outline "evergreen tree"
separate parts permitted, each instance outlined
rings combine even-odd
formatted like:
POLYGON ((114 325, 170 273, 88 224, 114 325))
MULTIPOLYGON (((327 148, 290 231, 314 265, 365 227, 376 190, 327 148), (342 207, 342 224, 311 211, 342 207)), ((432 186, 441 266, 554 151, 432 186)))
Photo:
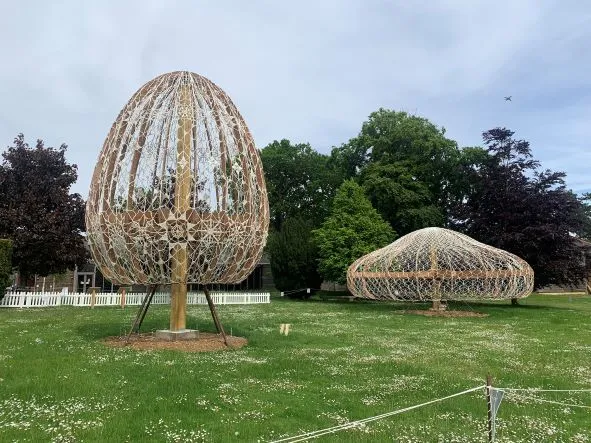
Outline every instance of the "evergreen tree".
POLYGON ((391 227, 379 214, 365 195, 363 189, 352 180, 347 180, 339 188, 334 199, 330 216, 324 222, 321 227, 313 232, 314 238, 319 250, 320 263, 319 270, 324 279, 342 284, 346 283, 346 276, 347 268, 358 258, 390 243, 395 239, 395 233, 391 227))
MULTIPOLYGON (((275 286, 279 291, 286 291, 307 288, 318 289, 323 280, 318 272, 318 251, 312 240, 311 232, 313 228, 311 221, 298 218, 288 218, 282 225, 280 231, 273 232, 269 235, 268 248, 272 273, 275 286)), ((296 293, 297 296, 307 295, 307 293, 296 293)))

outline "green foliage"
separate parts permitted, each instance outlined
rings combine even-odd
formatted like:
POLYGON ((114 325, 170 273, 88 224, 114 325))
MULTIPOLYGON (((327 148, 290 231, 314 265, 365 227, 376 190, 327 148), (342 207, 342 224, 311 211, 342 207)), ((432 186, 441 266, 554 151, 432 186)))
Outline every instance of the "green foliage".
POLYGON ((462 154, 455 141, 445 137, 445 130, 434 125, 425 118, 385 109, 381 109, 370 115, 369 120, 363 124, 360 134, 341 147, 333 149, 331 160, 344 177, 359 177, 361 184, 366 188, 370 200, 386 220, 388 220, 400 235, 428 226, 444 226, 451 201, 457 200, 460 190, 453 186, 462 154))
POLYGON ((274 141, 262 149, 260 154, 262 160, 269 201, 271 222, 275 229, 279 230, 284 220, 294 217, 298 217, 311 220, 314 226, 318 226, 330 212, 330 202, 341 180, 328 166, 328 156, 320 154, 314 150, 309 144, 293 144, 288 140, 284 139, 280 141, 274 141))
POLYGON ((432 226, 443 226, 444 219, 441 209, 434 204, 432 195, 425 183, 414 179, 409 168, 403 166, 402 162, 392 163, 375 162, 370 164, 362 171, 360 179, 372 204, 399 234, 405 234, 421 228, 432 226))
POLYGON ((315 230, 313 234, 319 249, 320 263, 320 272, 324 279, 344 284, 346 280, 346 271, 353 261, 365 254, 388 244, 395 239, 395 233, 390 225, 379 214, 365 195, 363 189, 352 180, 347 180, 339 188, 334 199, 331 213, 319 229, 315 230))
POLYGON ((329 160, 329 164, 332 169, 342 181, 358 176, 360 172, 369 162, 368 148, 360 137, 356 137, 338 147, 333 148, 329 160))
POLYGON ((88 254, 84 244, 82 233, 85 229, 84 220, 85 205, 83 200, 79 194, 70 194, 69 189, 77 178, 77 166, 68 164, 65 157, 67 146, 62 144, 58 149, 44 146, 43 140, 39 140, 33 149, 25 142, 23 134, 19 134, 14 141, 15 146, 10 147, 3 155, 4 161, 0 168, 0 238, 10 238, 13 242, 13 265, 19 269, 21 276, 26 277, 34 274, 45 275, 62 272, 84 262, 88 254))
POLYGON ((453 180, 450 184, 450 192, 451 198, 449 211, 452 217, 456 211, 457 207, 463 205, 468 198, 474 193, 478 185, 474 180, 474 175, 477 175, 482 168, 490 159, 490 155, 486 149, 479 147, 465 147, 461 149, 460 155, 453 180))
POLYGON ((5 293, 6 288, 10 285, 10 279, 12 272, 12 241, 9 239, 0 239, 0 299, 2 299, 5 293))
POLYGON ((456 142, 446 137, 445 129, 435 125, 425 118, 386 109, 380 109, 370 115, 358 135, 339 147, 333 149, 329 157, 319 154, 306 144, 293 145, 287 140, 275 141, 261 151, 268 188, 272 223, 279 232, 284 220, 294 217, 302 217, 318 227, 326 220, 315 236, 320 250, 321 261, 320 272, 326 277, 344 283, 344 271, 351 261, 372 249, 361 247, 357 226, 353 229, 333 214, 330 223, 326 219, 330 211, 329 203, 343 180, 354 179, 362 186, 371 204, 399 236, 429 226, 445 226, 462 231, 483 242, 512 252, 526 259, 536 271, 536 287, 551 284, 571 284, 580 279, 583 271, 579 251, 572 235, 591 239, 591 207, 589 195, 578 197, 565 188, 564 174, 539 170, 539 163, 532 159, 528 142, 512 140, 510 131, 499 129, 485 132, 486 148, 476 147, 459 148, 456 142), (329 231, 342 230, 327 241, 325 225, 330 227, 329 231))
POLYGON ((267 246, 270 257, 271 269, 275 286, 279 291, 285 291, 306 288, 319 288, 322 281, 318 271, 318 251, 312 240, 311 232, 313 228, 311 221, 298 218, 288 218, 282 225, 280 231, 270 232, 267 246))
POLYGON ((472 184, 471 192, 464 203, 456 207, 454 217, 456 229, 462 230, 475 239, 513 253, 525 259, 535 271, 535 286, 539 288, 551 284, 571 284, 581 280, 584 275, 584 264, 581 258, 581 252, 572 234, 584 235, 588 222, 585 217, 585 208, 573 193, 566 189, 563 172, 539 171, 539 162, 533 159, 528 141, 512 139, 513 132, 505 128, 496 128, 482 134, 488 149, 488 155, 479 168, 473 168, 466 176, 472 184))

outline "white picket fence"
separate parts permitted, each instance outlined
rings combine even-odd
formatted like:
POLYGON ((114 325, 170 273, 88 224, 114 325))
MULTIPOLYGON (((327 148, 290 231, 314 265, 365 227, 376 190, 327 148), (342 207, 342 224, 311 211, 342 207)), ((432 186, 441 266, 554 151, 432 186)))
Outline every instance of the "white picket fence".
MULTIPOLYGON (((65 294, 61 292, 49 292, 41 293, 27 292, 15 293, 7 292, 0 302, 0 308, 24 308, 49 307, 65 305, 70 306, 92 306, 92 297, 91 293, 83 294, 65 294)), ((212 299, 215 304, 253 304, 270 303, 270 293, 243 293, 221 292, 211 292, 212 299)), ((114 306, 141 305, 146 293, 126 293, 123 301, 120 293, 95 293, 94 306, 114 306)), ((207 304, 204 293, 190 292, 187 296, 187 304, 207 304)), ((152 304, 170 304, 170 293, 156 292, 153 297, 152 304)))

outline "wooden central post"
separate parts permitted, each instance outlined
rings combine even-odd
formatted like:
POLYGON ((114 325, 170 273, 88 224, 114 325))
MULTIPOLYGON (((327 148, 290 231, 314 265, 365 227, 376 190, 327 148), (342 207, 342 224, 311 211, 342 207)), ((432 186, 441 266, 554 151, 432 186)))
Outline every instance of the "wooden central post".
MULTIPOLYGON (((190 161, 191 157, 192 119, 190 88, 186 85, 180 88, 179 96, 180 102, 177 135, 177 150, 176 163, 175 186, 174 212, 177 219, 183 219, 190 207, 191 187, 191 172, 190 161)), ((188 266, 187 240, 185 239, 174 245, 172 252, 171 273, 172 280, 171 291, 170 331, 177 331, 186 329, 187 282, 188 266)))
POLYGON ((430 247, 430 270, 435 272, 433 292, 432 309, 438 311, 442 309, 441 300, 441 294, 440 290, 441 284, 441 277, 437 274, 438 268, 437 251, 434 247, 430 247))

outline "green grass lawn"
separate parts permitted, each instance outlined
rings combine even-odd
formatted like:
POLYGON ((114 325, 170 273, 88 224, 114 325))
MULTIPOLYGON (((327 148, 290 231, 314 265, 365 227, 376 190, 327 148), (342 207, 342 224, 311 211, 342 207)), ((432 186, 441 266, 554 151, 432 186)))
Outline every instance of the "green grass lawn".
MULTIPOLYGON (((273 299, 271 305, 219 306, 219 313, 228 332, 249 338, 249 346, 236 351, 192 354, 164 351, 136 351, 126 348, 106 348, 99 339, 123 333, 129 328, 136 309, 63 307, 31 310, 0 309, 0 441, 90 441, 111 442, 267 441, 392 411, 484 384, 487 372, 493 376, 493 384, 502 387, 572 389, 591 389, 591 297, 535 296, 526 299, 518 308, 507 303, 473 304, 457 303, 449 307, 488 313, 487 318, 434 318, 401 313, 409 305, 363 302, 273 299), (292 323, 290 335, 279 335, 280 323, 292 323)), ((486 404, 483 392, 476 392, 318 439, 322 441, 471 442, 486 441, 486 404)), ((576 405, 591 405, 591 393, 532 393, 506 396, 499 410, 497 442, 591 442, 591 409, 547 403, 538 399, 576 405)), ((189 307, 189 327, 205 331, 214 330, 206 305, 189 307)), ((143 329, 152 330, 167 327, 168 306, 151 307, 143 329)))

